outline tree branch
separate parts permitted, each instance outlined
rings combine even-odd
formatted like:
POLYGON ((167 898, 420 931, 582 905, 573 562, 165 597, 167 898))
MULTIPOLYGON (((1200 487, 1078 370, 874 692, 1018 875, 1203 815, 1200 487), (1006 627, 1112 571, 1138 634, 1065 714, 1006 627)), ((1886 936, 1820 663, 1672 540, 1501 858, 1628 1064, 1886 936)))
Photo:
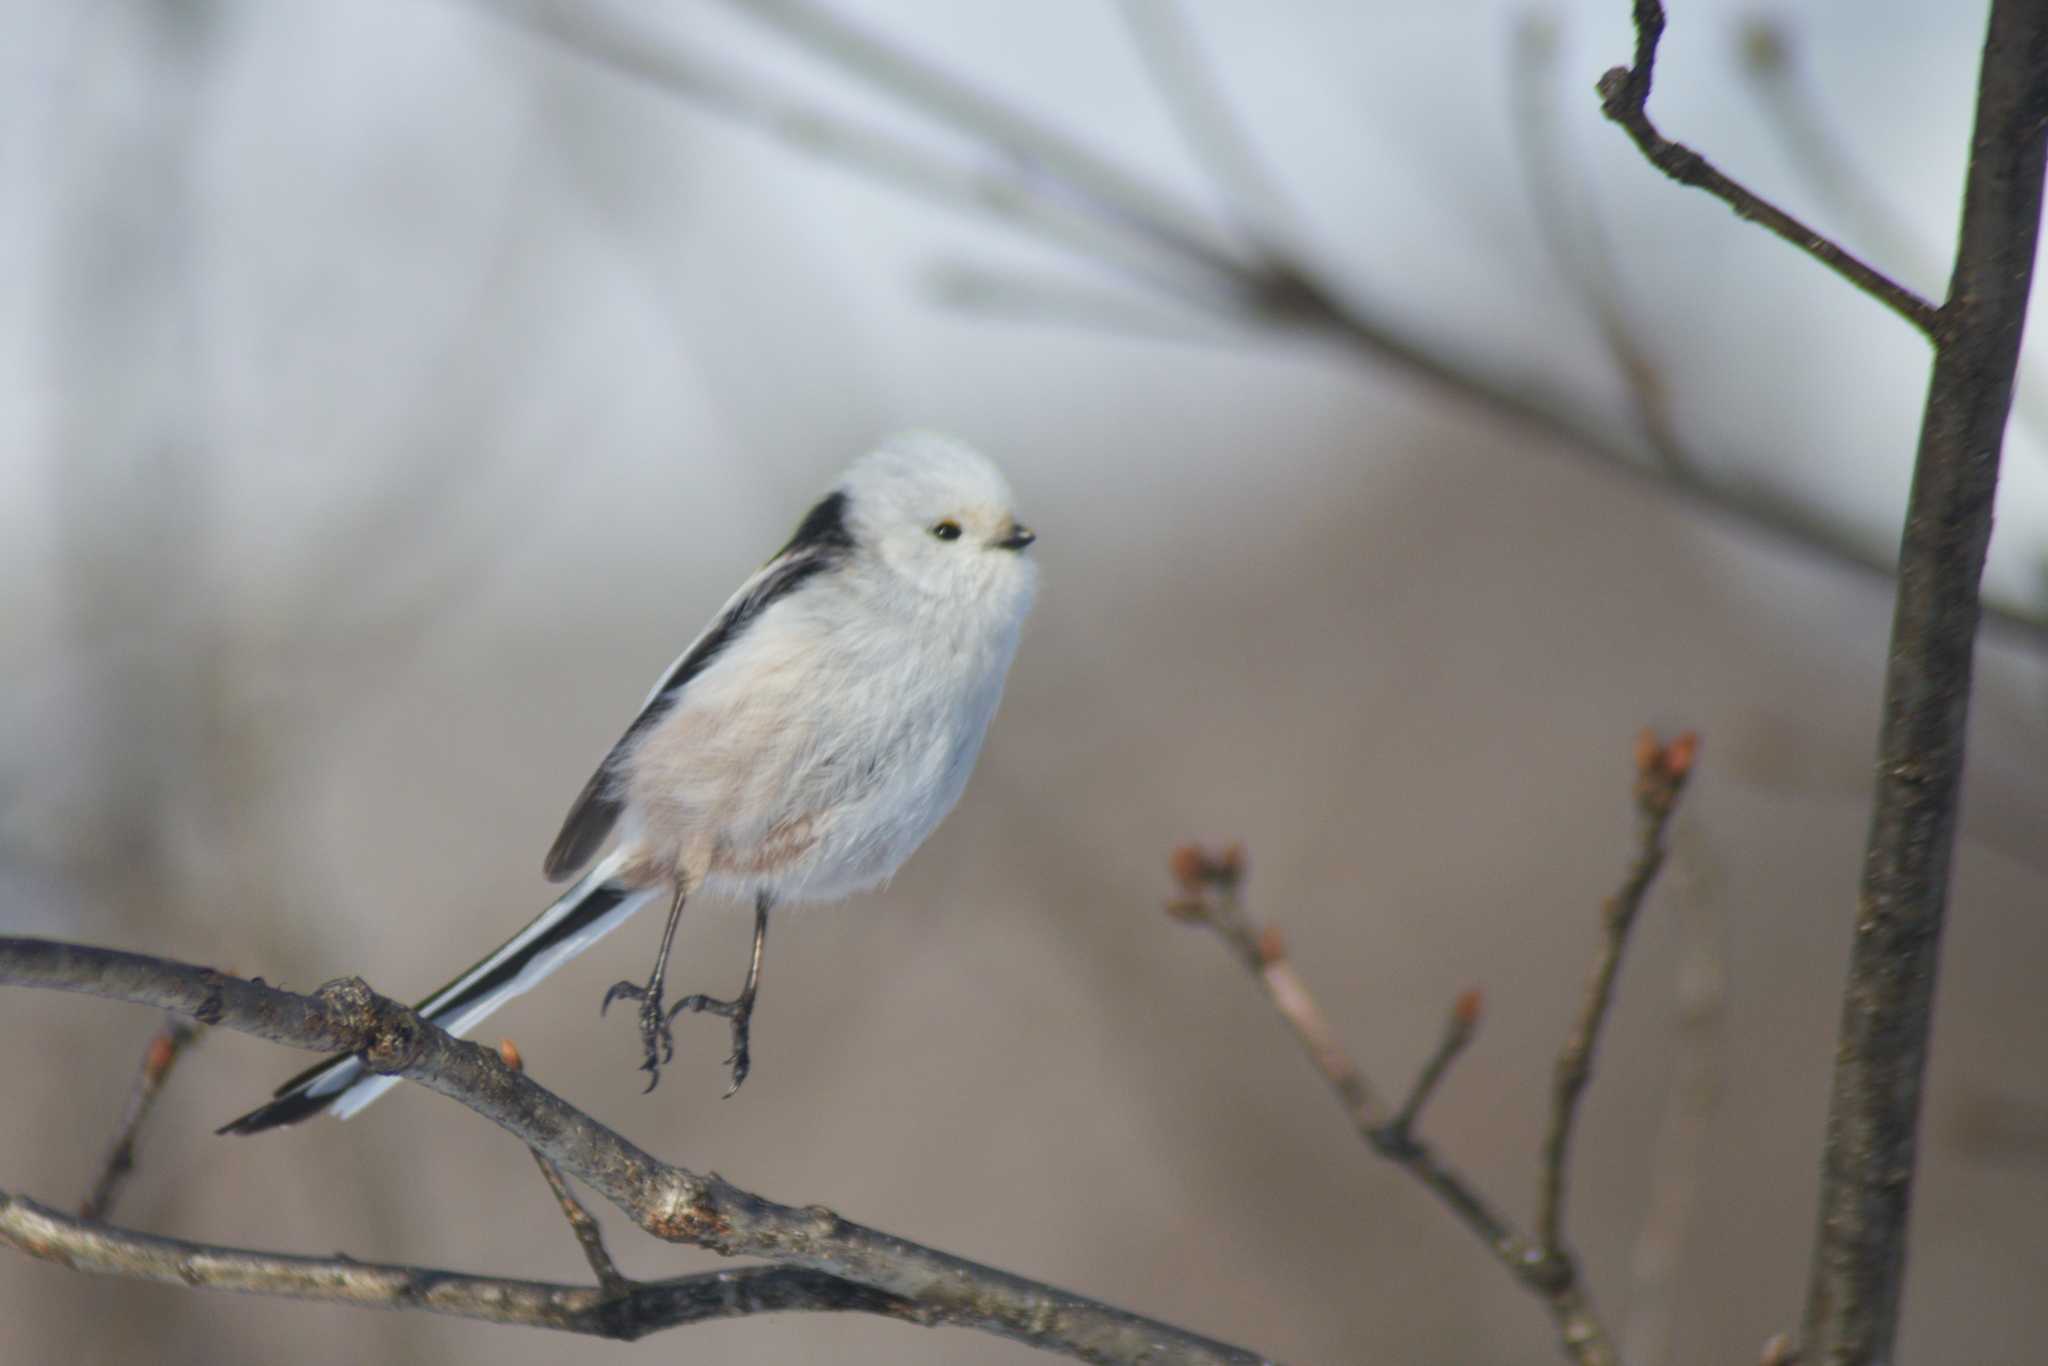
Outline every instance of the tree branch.
POLYGON ((1937 307, 1726 175, 1690 147, 1661 137, 1647 113, 1657 47, 1666 24, 1661 0, 1633 0, 1637 42, 1634 66, 1610 68, 1597 82, 1604 114, 1623 128, 1647 158, 1670 178, 1721 199, 1741 218, 1752 221, 1799 248, 1902 317, 1932 339, 1941 325, 1937 307))
POLYGON ((1474 1039, 1483 1010, 1483 997, 1477 989, 1468 989, 1457 997, 1448 1013, 1445 1028, 1437 1047, 1418 1074, 1403 1105, 1384 1128, 1380 1141, 1384 1145, 1402 1146, 1412 1142, 1412 1132, 1419 1121, 1421 1112, 1452 1065, 1474 1039))
POLYGON ((114 1143, 91 1192, 81 1206, 81 1217, 88 1220, 104 1220, 134 1164, 136 1144, 141 1130, 171 1070, 184 1050, 199 1037, 200 1027, 175 1015, 169 1015, 148 1043, 114 1143))
POLYGON ((822 1205, 796 1209, 653 1157, 505 1064, 495 1051, 458 1039, 354 978, 331 982, 310 998, 209 969, 139 955, 39 939, 0 937, 0 983, 79 992, 169 1009, 276 1042, 323 1052, 360 1054, 372 1072, 406 1077, 473 1109, 605 1197, 657 1238, 821 1272, 907 1300, 929 1321, 972 1327, 1085 1360, 1106 1363, 1157 1360, 1163 1351, 1188 1364, 1260 1362, 1256 1354, 844 1220, 822 1205))
POLYGON ((1698 739, 1689 733, 1664 746, 1646 731, 1636 744, 1636 802, 1643 821, 1639 850, 1620 891, 1608 902, 1603 915, 1606 937, 1577 1027, 1567 1041, 1558 1068, 1557 1096, 1545 1155, 1540 1241, 1525 1236, 1413 1132, 1422 1108, 1476 1031, 1483 1005, 1478 991, 1466 991, 1454 1002, 1438 1045, 1424 1064, 1401 1107, 1391 1115, 1357 1065, 1346 1055, 1305 982, 1293 967, 1277 927, 1258 928, 1242 908, 1245 855, 1237 845, 1215 854, 1192 845, 1175 850, 1169 866, 1181 894, 1166 907, 1174 918, 1214 930, 1255 975, 1370 1148, 1418 1180, 1491 1251, 1504 1269, 1548 1307, 1565 1354, 1581 1366, 1617 1366, 1611 1338, 1579 1281, 1575 1257, 1563 1241, 1564 1162, 1577 1099, 1590 1075, 1592 1049, 1611 1000, 1622 945, 1662 860, 1662 835, 1695 761, 1698 739))
POLYGON ((1639 819, 1638 850, 1619 890, 1603 905, 1601 943, 1576 1023, 1565 1041, 1556 1065, 1550 1120, 1543 1147, 1537 1223, 1538 1243, 1545 1257, 1567 1263, 1563 1226, 1570 1144, 1581 1096, 1590 1080, 1595 1049, 1610 1007, 1624 950, 1641 905, 1665 858, 1664 835, 1697 753, 1697 737, 1688 733, 1664 747, 1647 731, 1639 737, 1636 758, 1638 774, 1635 797, 1639 819))
MULTIPOLYGON (((1362 1071, 1342 1048, 1315 998, 1288 957, 1284 939, 1276 927, 1256 928, 1242 907, 1243 851, 1236 845, 1215 855, 1190 844, 1175 851, 1170 867, 1182 894, 1166 908, 1175 919, 1214 930, 1258 979, 1273 1006, 1294 1033, 1366 1144, 1424 1184, 1518 1279, 1541 1260, 1527 1242, 1455 1169, 1440 1160, 1409 1128, 1429 1090, 1419 1078, 1401 1112, 1390 1112, 1362 1071)), ((1477 1025, 1478 997, 1468 992, 1460 1001, 1471 1000, 1472 1027, 1477 1025)), ((1422 1076, 1442 1068, 1427 1064, 1422 1076)))
POLYGON ((1369 1136, 1385 1126, 1389 1112, 1368 1080, 1343 1050, 1314 997, 1287 956, 1283 937, 1275 927, 1258 930, 1243 911, 1240 893, 1245 868, 1242 846, 1233 846, 1214 857, 1193 845, 1175 851, 1171 866, 1184 895, 1169 905, 1169 913, 1187 922, 1205 925, 1217 932, 1259 980, 1275 1008, 1286 1021, 1361 1133, 1369 1136))
POLYGON ((1805 1360, 1820 1366, 1892 1360, 1902 1287, 1921 1095, 1962 776, 1981 579, 1992 525, 1994 497, 2037 246, 2048 143, 2048 8, 2028 0, 1993 0, 1984 49, 1957 256, 1940 326, 1902 540, 1899 578, 1883 699, 1876 786, 1830 1102, 1816 1242, 1805 1321, 1805 1360))
POLYGON ((65 1215, 0 1190, 0 1241, 30 1256, 83 1272, 193 1288, 396 1309, 412 1309, 501 1324, 544 1328, 629 1341, 657 1331, 712 1320, 791 1310, 862 1311, 922 1324, 935 1322, 909 1301, 819 1272, 787 1266, 747 1266, 612 1289, 477 1276, 426 1268, 256 1252, 152 1236, 65 1215))
POLYGON ((1408 1102, 1391 1116, 1359 1068, 1342 1049, 1316 1001, 1286 955, 1284 939, 1276 927, 1256 928, 1242 909, 1243 852, 1236 845, 1218 855, 1186 845, 1175 852, 1170 866, 1183 894, 1167 906, 1174 918, 1213 929, 1258 978, 1275 1008, 1292 1029, 1367 1145, 1425 1186, 1491 1253, 1510 1275, 1547 1303, 1567 1354, 1582 1366, 1616 1366, 1608 1336, 1577 1286, 1549 1279, 1545 1257, 1457 1171, 1411 1131, 1422 1103, 1477 1025, 1478 994, 1467 991, 1453 1008, 1445 1036, 1410 1091, 1408 1102))
MULTIPOLYGON (((576 1196, 559 1167, 537 1149, 528 1149, 578 1242, 601 1288, 611 1295, 621 1296, 630 1290, 633 1282, 619 1271, 603 1241, 602 1233, 595 1219, 576 1196)), ((515 1071, 523 1071, 523 1059, 515 1044, 508 1038, 500 1041, 498 1052, 502 1062, 515 1071)))

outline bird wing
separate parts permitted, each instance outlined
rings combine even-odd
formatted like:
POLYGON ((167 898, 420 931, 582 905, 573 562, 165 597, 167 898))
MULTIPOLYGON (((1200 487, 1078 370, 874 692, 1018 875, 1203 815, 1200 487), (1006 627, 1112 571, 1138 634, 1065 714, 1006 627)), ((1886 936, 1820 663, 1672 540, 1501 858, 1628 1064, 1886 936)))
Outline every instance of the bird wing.
POLYGON ((845 520, 847 494, 836 490, 811 508, 788 543, 730 598, 709 626, 693 640, 651 691, 638 715, 604 758, 573 804, 545 860, 544 871, 551 881, 567 880, 588 863, 607 838, 623 810, 624 801, 616 789, 616 768, 642 733, 674 707, 689 684, 738 639, 770 608, 813 576, 837 566, 854 547, 845 520))

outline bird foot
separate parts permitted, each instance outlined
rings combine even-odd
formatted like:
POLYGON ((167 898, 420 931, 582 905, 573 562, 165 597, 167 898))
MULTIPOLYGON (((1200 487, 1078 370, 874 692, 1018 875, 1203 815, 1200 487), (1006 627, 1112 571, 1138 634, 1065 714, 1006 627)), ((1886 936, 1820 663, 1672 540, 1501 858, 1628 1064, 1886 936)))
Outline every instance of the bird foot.
POLYGON ((645 1057, 640 1069, 650 1074, 644 1093, 651 1093, 658 1083, 661 1065, 673 1060, 674 1044, 669 1022, 675 1012, 663 1010, 663 984, 657 976, 644 986, 630 981, 618 982, 608 989, 601 1005, 602 1016, 617 999, 639 1000, 638 1021, 645 1057))
POLYGON ((730 1071, 730 1083, 724 1094, 726 1099, 735 1094, 750 1072, 749 1034, 754 995, 750 990, 735 1000, 724 1000, 701 994, 686 997, 670 1008, 663 1023, 664 1030, 675 1015, 688 1011, 718 1015, 727 1019, 730 1025, 733 1049, 726 1061, 730 1071))

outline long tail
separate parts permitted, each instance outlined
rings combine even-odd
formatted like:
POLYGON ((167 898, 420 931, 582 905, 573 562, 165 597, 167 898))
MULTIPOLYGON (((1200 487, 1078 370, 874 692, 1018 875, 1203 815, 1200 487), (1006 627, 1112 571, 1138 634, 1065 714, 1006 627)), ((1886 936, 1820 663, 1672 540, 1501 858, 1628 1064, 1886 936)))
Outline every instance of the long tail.
MULTIPOLYGON (((415 1007, 420 1014, 453 1033, 465 1034, 510 999, 525 992, 585 950, 656 897, 658 887, 625 887, 614 880, 628 858, 622 851, 599 863, 511 940, 415 1007)), ((354 1115, 396 1084, 398 1078, 368 1073, 356 1056, 340 1054, 283 1083, 269 1103, 220 1128, 221 1134, 251 1134, 291 1124, 330 1108, 339 1119, 354 1115)))

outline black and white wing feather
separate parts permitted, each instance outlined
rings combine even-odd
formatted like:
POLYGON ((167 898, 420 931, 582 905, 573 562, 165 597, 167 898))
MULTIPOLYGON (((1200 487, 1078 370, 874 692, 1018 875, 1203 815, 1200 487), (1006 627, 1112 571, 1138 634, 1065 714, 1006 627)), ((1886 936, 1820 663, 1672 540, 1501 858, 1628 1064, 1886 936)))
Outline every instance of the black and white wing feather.
POLYGON ((550 881, 565 881, 589 863, 609 835, 625 806, 618 789, 618 767, 640 735, 674 706, 689 683, 745 633, 769 608, 813 577, 839 565, 855 546, 846 519, 847 494, 839 489, 819 501, 805 516, 789 542, 730 598, 710 625, 690 644, 651 691, 638 715, 607 755, 574 802, 543 865, 550 881))

